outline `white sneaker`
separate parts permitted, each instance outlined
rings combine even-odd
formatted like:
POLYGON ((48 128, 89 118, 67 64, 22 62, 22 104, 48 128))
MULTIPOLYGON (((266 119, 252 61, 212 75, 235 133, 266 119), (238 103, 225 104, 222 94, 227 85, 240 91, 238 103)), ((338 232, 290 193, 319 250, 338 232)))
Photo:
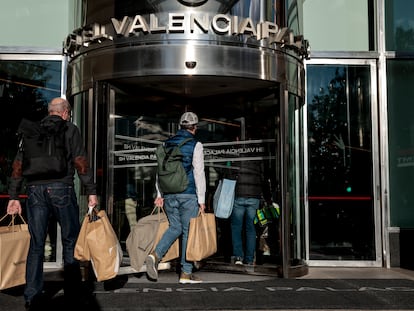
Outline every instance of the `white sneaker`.
POLYGON ((237 265, 243 265, 243 262, 241 257, 235 257, 234 260, 234 264, 237 265))

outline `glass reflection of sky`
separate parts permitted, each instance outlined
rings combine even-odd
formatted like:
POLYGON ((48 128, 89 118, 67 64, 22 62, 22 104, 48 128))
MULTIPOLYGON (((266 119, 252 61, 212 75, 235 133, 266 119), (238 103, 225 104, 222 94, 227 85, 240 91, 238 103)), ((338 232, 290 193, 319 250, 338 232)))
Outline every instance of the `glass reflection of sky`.
POLYGON ((335 78, 337 69, 340 75, 343 71, 344 66, 308 66, 307 71, 307 100, 308 104, 312 104, 312 99, 316 96, 329 93, 328 88, 332 80, 335 78))

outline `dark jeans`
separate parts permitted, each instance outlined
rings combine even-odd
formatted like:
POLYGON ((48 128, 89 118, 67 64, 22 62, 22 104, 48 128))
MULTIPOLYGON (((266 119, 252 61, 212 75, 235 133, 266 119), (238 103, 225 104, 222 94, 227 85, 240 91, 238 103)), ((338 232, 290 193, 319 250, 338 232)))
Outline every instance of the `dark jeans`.
POLYGON ((65 284, 65 296, 70 293, 76 291, 77 283, 80 279, 79 263, 74 257, 74 249, 80 228, 79 213, 79 209, 76 196, 73 187, 63 183, 56 182, 47 184, 37 185, 29 185, 27 191, 28 196, 27 203, 27 214, 29 229, 31 237, 30 246, 27 260, 26 275, 26 284, 24 295, 26 301, 32 301, 35 296, 41 294, 43 287, 43 268, 45 241, 46 241, 49 218, 53 215, 60 225, 63 249, 64 270, 65 284))

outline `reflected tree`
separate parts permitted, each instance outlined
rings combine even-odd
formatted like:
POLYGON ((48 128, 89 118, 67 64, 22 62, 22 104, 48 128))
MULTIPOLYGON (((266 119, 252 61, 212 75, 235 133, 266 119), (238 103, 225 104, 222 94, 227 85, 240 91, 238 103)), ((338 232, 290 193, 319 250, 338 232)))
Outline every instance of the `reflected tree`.
POLYGON ((414 29, 410 28, 410 29, 405 30, 401 27, 397 27, 396 30, 395 38, 396 42, 396 50, 399 51, 412 51, 414 48, 414 29))
POLYGON ((7 192, 7 179, 11 171, 11 163, 14 157, 17 147, 17 141, 16 130, 22 118, 26 118, 34 120, 39 120, 47 114, 47 102, 52 98, 60 95, 60 83, 61 61, 0 61, 0 102, 3 112, 0 117, 0 138, 2 142, 0 149, 0 193, 7 192))
POLYGON ((349 143, 348 134, 347 107, 346 80, 346 68, 337 68, 334 77, 327 86, 319 88, 319 94, 314 96, 311 103, 308 104, 308 128, 309 150, 309 174, 310 178, 309 189, 311 194, 315 195, 324 193, 339 194, 343 193, 344 185, 347 181, 347 176, 349 173, 350 161, 350 157, 346 147, 349 143))

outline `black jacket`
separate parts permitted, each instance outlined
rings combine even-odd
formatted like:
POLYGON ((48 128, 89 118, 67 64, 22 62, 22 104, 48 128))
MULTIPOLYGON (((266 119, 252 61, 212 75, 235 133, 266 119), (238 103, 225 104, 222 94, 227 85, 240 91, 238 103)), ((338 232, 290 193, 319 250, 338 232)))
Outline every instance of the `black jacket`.
POLYGON ((236 193, 236 197, 246 197, 261 198, 263 194, 263 189, 264 179, 262 165, 261 161, 240 161, 240 168, 237 172, 236 193))
MULTIPOLYGON (((67 130, 65 134, 66 145, 66 149, 69 153, 67 157, 68 161, 68 167, 67 174, 65 177, 57 179, 39 180, 27 180, 27 185, 41 184, 57 182, 62 182, 69 185, 74 185, 74 175, 76 170, 81 181, 85 188, 87 196, 88 195, 96 194, 96 186, 93 180, 93 175, 89 167, 86 151, 84 147, 82 136, 77 126, 70 122, 67 122, 67 130)), ((23 154, 19 149, 14 160, 12 168, 13 168, 8 191, 11 199, 17 199, 23 183, 22 168, 23 154)), ((42 120, 43 123, 53 123, 62 120, 61 116, 49 115, 42 120)))
POLYGON ((248 161, 241 161, 233 162, 232 166, 228 168, 228 171, 224 175, 225 178, 236 179, 236 188, 235 193, 236 197, 260 198, 264 195, 263 190, 265 182, 264 181, 264 172, 263 165, 261 161, 248 161))

